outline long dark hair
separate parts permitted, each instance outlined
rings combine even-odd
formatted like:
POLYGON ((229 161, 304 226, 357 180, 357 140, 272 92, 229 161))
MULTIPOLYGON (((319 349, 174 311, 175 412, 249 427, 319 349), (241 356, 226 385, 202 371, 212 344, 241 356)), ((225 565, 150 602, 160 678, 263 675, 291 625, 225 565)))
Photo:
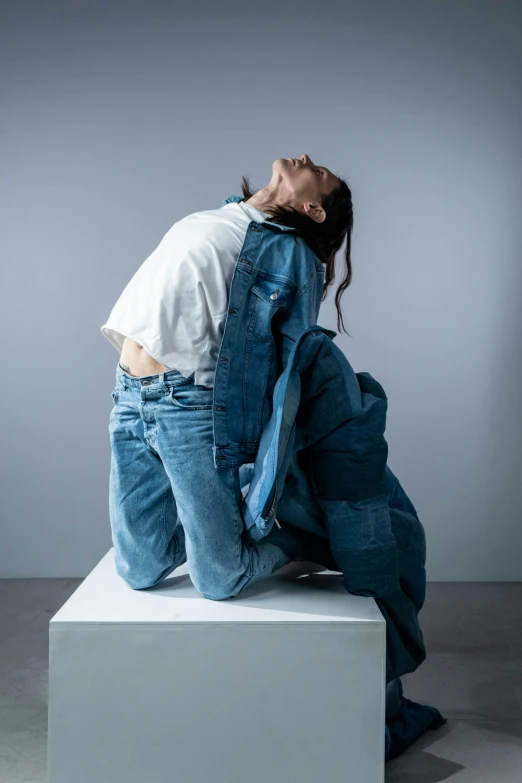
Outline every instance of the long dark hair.
MULTIPOLYGON (((338 177, 341 184, 330 193, 322 196, 321 205, 327 215, 321 224, 292 207, 278 205, 263 207, 263 211, 271 215, 271 221, 296 228, 307 244, 325 266, 325 277, 321 302, 325 297, 328 289, 335 279, 335 256, 346 236, 345 264, 346 274, 335 294, 335 303, 337 311, 337 328, 341 331, 340 323, 348 336, 352 336, 345 329, 339 302, 343 292, 350 285, 352 278, 351 255, 351 234, 353 230, 353 209, 351 192, 346 182, 338 177)), ((245 201, 253 196, 256 191, 251 191, 248 178, 243 176, 241 186, 245 201)))

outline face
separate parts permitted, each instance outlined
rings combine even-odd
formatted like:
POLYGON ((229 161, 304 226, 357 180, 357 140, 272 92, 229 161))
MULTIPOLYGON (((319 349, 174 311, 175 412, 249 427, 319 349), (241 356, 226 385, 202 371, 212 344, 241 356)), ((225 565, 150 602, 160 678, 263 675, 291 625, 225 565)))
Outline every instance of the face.
POLYGON ((272 180, 281 195, 281 200, 285 203, 295 207, 319 222, 323 221, 325 217, 324 211, 321 207, 321 195, 329 193, 339 185, 339 179, 326 167, 314 164, 308 155, 304 154, 299 158, 279 158, 273 162, 273 175, 272 180))

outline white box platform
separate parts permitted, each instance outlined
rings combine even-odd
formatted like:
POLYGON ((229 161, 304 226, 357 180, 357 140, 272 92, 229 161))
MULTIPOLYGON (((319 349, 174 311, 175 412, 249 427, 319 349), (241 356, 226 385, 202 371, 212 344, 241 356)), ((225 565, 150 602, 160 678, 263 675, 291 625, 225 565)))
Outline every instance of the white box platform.
POLYGON ((324 782, 384 783, 385 677, 386 623, 374 599, 347 593, 340 574, 311 563, 291 563, 229 600, 214 601, 203 598, 191 583, 186 562, 158 585, 143 591, 133 590, 115 573, 113 547, 50 621, 48 783, 311 783, 324 782))

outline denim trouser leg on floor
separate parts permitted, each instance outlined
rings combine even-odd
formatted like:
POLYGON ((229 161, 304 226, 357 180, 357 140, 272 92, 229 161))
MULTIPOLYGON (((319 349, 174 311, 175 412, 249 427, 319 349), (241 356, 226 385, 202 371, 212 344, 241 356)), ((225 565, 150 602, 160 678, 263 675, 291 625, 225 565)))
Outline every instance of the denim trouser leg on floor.
POLYGON ((247 534, 241 514, 242 495, 238 468, 215 468, 213 460, 213 389, 193 384, 193 376, 186 378, 176 370, 138 378, 127 374, 118 364, 109 429, 111 448, 111 465, 109 487, 109 507, 112 537, 117 572, 132 588, 139 589, 154 586, 187 560, 191 581, 204 597, 219 600, 237 595, 245 586, 265 577, 293 559, 284 549, 268 542, 254 543, 247 534))

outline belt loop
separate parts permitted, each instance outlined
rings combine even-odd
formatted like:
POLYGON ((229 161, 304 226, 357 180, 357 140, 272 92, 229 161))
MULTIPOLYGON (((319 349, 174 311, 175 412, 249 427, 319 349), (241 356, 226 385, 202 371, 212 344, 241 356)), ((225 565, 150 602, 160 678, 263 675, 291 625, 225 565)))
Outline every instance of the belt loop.
POLYGON ((164 393, 168 391, 168 389, 164 381, 165 371, 163 371, 159 373, 159 385, 161 389, 164 393))

